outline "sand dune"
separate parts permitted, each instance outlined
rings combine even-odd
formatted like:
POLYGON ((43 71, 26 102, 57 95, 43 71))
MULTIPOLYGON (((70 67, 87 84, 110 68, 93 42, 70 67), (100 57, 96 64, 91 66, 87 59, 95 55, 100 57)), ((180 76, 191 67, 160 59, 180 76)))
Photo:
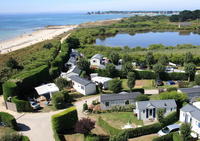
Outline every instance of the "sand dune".
POLYGON ((44 28, 40 30, 38 30, 29 34, 25 34, 15 38, 8 40, 0 42, 0 54, 4 54, 20 49, 30 46, 37 43, 41 42, 45 40, 49 40, 52 39, 57 36, 73 29, 77 27, 77 25, 70 25, 68 26, 49 26, 44 28))

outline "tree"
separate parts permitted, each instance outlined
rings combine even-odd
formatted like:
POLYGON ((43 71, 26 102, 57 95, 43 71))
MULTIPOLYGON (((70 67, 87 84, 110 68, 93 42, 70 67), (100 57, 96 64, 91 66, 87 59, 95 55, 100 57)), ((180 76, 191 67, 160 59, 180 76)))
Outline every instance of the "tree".
POLYGON ((78 38, 70 36, 70 38, 69 36, 66 40, 66 43, 68 43, 68 46, 70 49, 75 48, 79 48, 80 46, 80 42, 78 38))
POLYGON ((78 68, 83 71, 85 71, 88 75, 90 72, 90 62, 84 58, 81 58, 77 63, 78 68))
POLYGON ((43 48, 50 49, 53 47, 52 43, 48 43, 44 45, 43 48))
POLYGON ((131 62, 126 62, 128 63, 124 63, 122 66, 122 71, 121 69, 122 74, 121 74, 124 79, 128 74, 129 72, 133 72, 134 71, 133 66, 131 62))
POLYGON ((61 91, 62 90, 67 86, 68 86, 68 81, 65 79, 61 78, 57 78, 55 81, 55 83, 58 87, 61 91))
POLYGON ((160 123, 162 123, 164 118, 165 109, 161 108, 157 109, 157 118, 160 123))
POLYGON ((0 141, 23 141, 23 136, 17 133, 5 133, 5 134, 1 136, 0 141))
POLYGON ((122 64, 129 62, 132 62, 133 60, 133 59, 129 54, 128 56, 127 54, 123 56, 122 60, 123 60, 122 64))
POLYGON ((127 84, 130 89, 131 92, 133 88, 134 88, 136 79, 136 76, 134 72, 129 72, 127 78, 128 79, 127 84))
POLYGON ((184 63, 186 64, 191 63, 193 63, 193 54, 191 52, 187 52, 185 55, 184 63))
POLYGON ((83 118, 77 122, 75 126, 75 132, 87 135, 91 132, 91 130, 95 128, 95 122, 88 118, 83 118))
POLYGON ((198 85, 200 85, 200 75, 196 75, 195 78, 195 83, 198 85))
POLYGON ((166 55, 162 55, 159 59, 159 61, 158 62, 163 65, 168 65, 169 61, 167 56, 166 55))
POLYGON ((114 64, 107 64, 105 69, 107 76, 112 78, 116 77, 118 73, 116 69, 114 64))
POLYGON ((83 106, 83 111, 84 111, 88 110, 88 106, 87 103, 84 103, 83 106))
POLYGON ((140 94, 142 95, 139 95, 136 97, 136 101, 147 101, 151 99, 146 95, 144 94, 140 94))
POLYGON ((175 100, 177 104, 178 109, 182 107, 183 103, 188 101, 188 96, 186 94, 177 92, 175 91, 171 91, 173 92, 165 92, 160 94, 159 96, 161 100, 170 99, 175 99, 175 100))
POLYGON ((6 62, 6 66, 12 69, 18 69, 19 68, 19 64, 18 63, 15 59, 11 57, 12 58, 8 58, 10 59, 6 62))
POLYGON ((52 98, 52 102, 53 106, 57 109, 62 109, 66 107, 66 103, 67 104, 71 102, 70 94, 69 96, 68 92, 64 91, 60 91, 62 92, 57 92, 53 94, 52 98))
POLYGON ((185 64, 184 68, 185 72, 188 76, 188 80, 189 82, 194 79, 194 78, 196 71, 196 65, 192 63, 187 63, 189 64, 185 64))
POLYGON ((109 82, 109 90, 113 91, 113 93, 117 93, 121 92, 122 88, 122 84, 121 80, 115 79, 111 80, 109 82))
POLYGON ((114 65, 118 65, 120 57, 118 53, 114 52, 111 52, 109 57, 112 62, 114 65))
POLYGON ((149 68, 150 70, 151 68, 154 63, 154 57, 152 52, 148 52, 146 56, 146 62, 149 68))
POLYGON ((154 65, 153 68, 153 69, 157 75, 157 78, 160 79, 160 73, 165 72, 165 66, 164 66, 161 64, 158 63, 154 65))
POLYGON ((191 125, 187 123, 183 123, 180 128, 180 131, 184 141, 188 141, 191 133, 191 125))

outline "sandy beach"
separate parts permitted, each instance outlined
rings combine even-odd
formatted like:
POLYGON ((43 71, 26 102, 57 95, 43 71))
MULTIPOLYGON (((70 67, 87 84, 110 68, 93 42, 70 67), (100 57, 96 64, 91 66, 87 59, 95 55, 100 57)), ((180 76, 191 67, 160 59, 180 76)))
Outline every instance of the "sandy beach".
POLYGON ((72 30, 78 26, 79 25, 68 25, 66 26, 49 26, 39 30, 33 32, 29 34, 25 34, 15 38, 8 40, 0 42, 0 54, 4 54, 21 49, 35 44, 41 42, 45 40, 49 40, 52 39, 57 36, 64 33, 69 31, 72 30))

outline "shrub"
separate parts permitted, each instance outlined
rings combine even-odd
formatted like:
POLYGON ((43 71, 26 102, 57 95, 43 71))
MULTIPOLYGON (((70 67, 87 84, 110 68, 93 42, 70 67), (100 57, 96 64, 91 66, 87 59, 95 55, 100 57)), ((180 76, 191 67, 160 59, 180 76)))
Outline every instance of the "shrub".
POLYGON ((88 106, 87 103, 84 103, 83 106, 83 111, 84 111, 88 110, 88 106))
POLYGON ((155 72, 149 71, 135 71, 136 75, 136 79, 140 79, 138 80, 143 79, 155 79, 156 77, 156 76, 155 72))
POLYGON ((160 137, 154 138, 153 141, 173 141, 173 133, 171 133, 160 137))
POLYGON ((23 136, 16 133, 11 133, 13 134, 6 134, 2 136, 1 135, 0 141, 23 141, 23 136))
POLYGON ((62 90, 68 85, 68 81, 66 79, 60 78, 58 78, 55 80, 55 84, 60 88, 58 89, 62 90))
POLYGON ((139 95, 136 97, 136 101, 148 101, 150 99, 147 95, 141 94, 143 95, 139 95))
POLYGON ((75 132, 85 134, 87 135, 88 134, 92 131, 91 130, 95 128, 95 122, 88 118, 83 118, 77 122, 75 126, 75 132))
POLYGON ((3 90, 4 100, 6 100, 7 102, 8 97, 12 97, 12 96, 16 95, 17 86, 16 83, 9 81, 8 81, 4 83, 3 86, 3 90))
POLYGON ((100 137, 99 136, 95 136, 89 135, 85 137, 85 141, 100 141, 100 137))
POLYGON ((60 109, 65 108, 66 102, 65 103, 65 98, 62 92, 57 92, 53 94, 52 99, 53 106, 57 109, 60 109))
POLYGON ((111 126, 105 121, 100 117, 99 117, 98 121, 98 125, 103 129, 109 134, 111 135, 115 135, 119 134, 121 130, 119 129, 117 129, 111 126))
POLYGON ((111 137, 109 141, 128 141, 129 135, 128 137, 128 133, 124 131, 121 132, 117 135, 111 137))
POLYGON ((32 112, 33 110, 33 109, 28 101, 22 100, 21 100, 16 96, 12 98, 12 102, 16 104, 17 111, 20 112, 32 112))
POLYGON ((109 84, 108 88, 109 86, 109 90, 114 91, 112 92, 117 93, 121 92, 122 88, 122 82, 121 81, 117 79, 112 79, 114 80, 110 80, 108 86, 109 84))
POLYGON ((196 75, 195 78, 195 83, 198 85, 200 85, 200 75, 196 75))
POLYGON ((191 125, 187 123, 183 123, 180 128, 180 131, 184 141, 188 141, 189 138, 191 133, 191 125))
POLYGON ((177 88, 175 87, 169 87, 168 89, 167 87, 167 92, 177 91, 177 88))
POLYGON ((133 110, 135 107, 135 105, 127 105, 125 106, 114 106, 109 110, 107 111, 118 112, 133 112, 133 110))
POLYGON ((178 112, 173 112, 171 113, 165 117, 162 121, 163 128, 164 127, 168 125, 172 124, 179 120, 179 117, 178 112))
POLYGON ((14 69, 18 69, 19 68, 19 64, 18 63, 15 59, 11 57, 12 58, 8 58, 10 59, 6 62, 6 66, 9 68, 14 69))
POLYGON ((78 119, 77 112, 75 107, 70 107, 72 108, 69 108, 62 112, 54 115, 52 117, 52 122, 53 130, 55 130, 55 132, 59 134, 63 134, 72 129, 74 129, 76 123, 78 119))
POLYGON ((11 128, 15 130, 18 130, 18 128, 16 120, 14 117, 14 116, 11 115, 11 114, 3 112, 0 112, 0 122, 3 122, 5 125, 6 126, 11 128))
POLYGON ((142 88, 136 88, 132 89, 132 92, 139 92, 143 94, 145 93, 145 90, 142 88))
POLYGON ((161 108, 157 110, 157 118, 160 123, 162 123, 164 118, 165 109, 161 108))
POLYGON ((52 79, 53 79, 59 76, 60 75, 60 71, 59 67, 52 67, 49 69, 49 73, 52 79))

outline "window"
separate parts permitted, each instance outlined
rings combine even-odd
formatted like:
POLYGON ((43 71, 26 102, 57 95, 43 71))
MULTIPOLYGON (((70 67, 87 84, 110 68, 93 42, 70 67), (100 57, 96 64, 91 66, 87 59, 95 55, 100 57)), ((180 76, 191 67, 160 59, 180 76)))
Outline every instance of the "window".
POLYGON ((93 63, 96 63, 96 60, 93 60, 93 63))
POLYGON ((145 110, 143 110, 143 113, 145 113, 145 110))
POLYGON ((84 86, 81 86, 81 89, 84 90, 84 86))
POLYGON ((106 107, 109 107, 109 102, 107 102, 105 103, 106 107))
POLYGON ((152 109, 150 109, 150 116, 152 116, 152 109))
POLYGON ((200 123, 198 123, 198 127, 200 128, 200 123))
POLYGON ((171 112, 173 109, 174 108, 171 108, 171 112))
POLYGON ((126 102, 125 100, 125 105, 129 105, 129 100, 127 100, 126 102))

